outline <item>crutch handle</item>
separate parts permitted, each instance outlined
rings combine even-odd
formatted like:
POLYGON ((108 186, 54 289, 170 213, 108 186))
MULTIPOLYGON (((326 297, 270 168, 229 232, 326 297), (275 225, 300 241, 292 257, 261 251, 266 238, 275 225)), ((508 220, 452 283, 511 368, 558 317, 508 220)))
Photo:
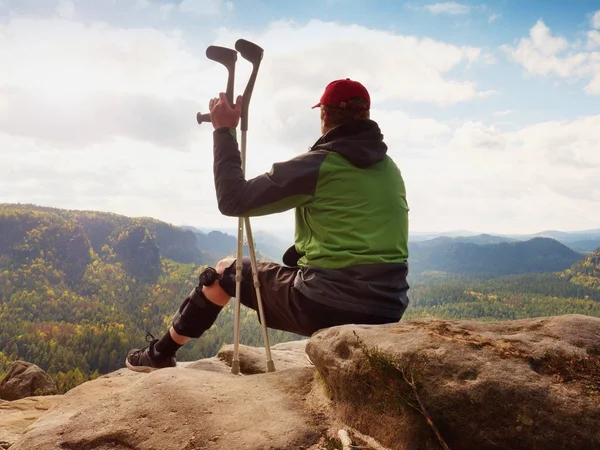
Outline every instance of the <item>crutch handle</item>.
POLYGON ((210 113, 205 113, 203 114, 199 112, 197 114, 197 120, 198 124, 201 124, 205 122, 211 122, 210 113))
MULTIPOLYGON (((228 70, 228 75, 226 91, 226 95, 230 105, 234 105, 233 98, 234 90, 235 68, 238 53, 237 50, 224 47, 211 45, 206 50, 206 57, 221 64, 228 70)), ((203 114, 199 112, 197 114, 197 121, 199 125, 205 122, 211 122, 210 115, 209 113, 203 114)))

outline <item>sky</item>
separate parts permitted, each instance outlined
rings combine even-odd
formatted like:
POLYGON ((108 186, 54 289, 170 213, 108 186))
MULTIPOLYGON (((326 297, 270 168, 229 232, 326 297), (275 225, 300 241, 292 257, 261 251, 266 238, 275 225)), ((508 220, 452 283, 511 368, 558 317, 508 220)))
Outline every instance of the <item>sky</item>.
MULTIPOLYGON (((247 178, 269 171, 272 165, 306 151, 320 136, 319 111, 311 109, 330 80, 348 77, 362 82, 372 94, 371 118, 380 124, 389 153, 398 165, 406 182, 411 232, 467 230, 497 233, 530 233, 548 229, 580 230, 600 227, 600 1, 530 1, 464 2, 353 0, 182 0, 0 0, 0 202, 29 203, 62 208, 107 211, 126 215, 154 217, 177 225, 192 225, 203 228, 235 228, 238 219, 220 215, 216 204, 212 167, 212 125, 195 123, 196 112, 207 112, 209 99, 225 89, 226 70, 204 56, 207 45, 233 46, 238 38, 250 39, 265 50, 250 108, 247 157, 247 178)), ((294 228, 293 211, 252 219, 253 229, 273 230, 294 228)), ((252 67, 240 57, 236 69, 236 94, 242 92, 252 67)))

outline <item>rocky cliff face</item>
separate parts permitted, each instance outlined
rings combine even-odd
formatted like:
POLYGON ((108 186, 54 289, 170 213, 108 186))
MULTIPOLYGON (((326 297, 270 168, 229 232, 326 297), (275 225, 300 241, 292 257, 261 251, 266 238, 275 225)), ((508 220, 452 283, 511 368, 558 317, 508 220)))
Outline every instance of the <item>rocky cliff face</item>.
MULTIPOLYGON (((600 448, 600 319, 583 316, 565 316, 505 322, 419 320, 384 326, 344 326, 324 330, 308 340, 273 346, 273 357, 278 371, 264 374, 264 349, 241 347, 243 377, 230 374, 231 348, 224 348, 218 356, 145 375, 121 370, 84 384, 61 396, 45 397, 46 402, 58 398, 57 403, 30 424, 9 450, 84 450, 132 449, 141 450, 247 449, 340 449, 347 439, 360 448, 421 450, 430 449, 550 449, 588 450, 600 448)), ((6 402, 0 405, 0 441, 5 421, 6 402)))

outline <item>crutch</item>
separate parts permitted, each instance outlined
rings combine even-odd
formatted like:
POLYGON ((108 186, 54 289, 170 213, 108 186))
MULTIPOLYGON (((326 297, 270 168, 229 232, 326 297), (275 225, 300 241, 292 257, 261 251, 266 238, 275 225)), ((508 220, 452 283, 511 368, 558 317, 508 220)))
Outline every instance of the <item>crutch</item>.
MULTIPOLYGON (((206 54, 208 58, 224 65, 228 71, 228 79, 226 95, 231 106, 233 106, 233 96, 235 69, 238 51, 247 60, 253 64, 253 69, 248 83, 244 92, 244 101, 241 116, 242 139, 241 149, 242 170, 245 174, 245 161, 249 102, 251 97, 260 63, 264 52, 261 47, 241 38, 235 43, 236 50, 223 47, 211 46, 207 48, 206 54)), ((237 375, 240 371, 239 362, 240 317, 243 245, 244 218, 240 217, 238 221, 238 231, 236 271, 236 290, 234 336, 234 352, 231 372, 237 375)), ((262 305, 262 299, 260 291, 260 283, 258 279, 256 259, 249 218, 245 218, 253 278, 253 283, 256 290, 260 321, 261 321, 267 358, 267 372, 276 371, 271 355, 268 333, 262 305)), ((197 121, 200 125, 204 122, 210 122, 210 113, 197 113, 197 121)))
MULTIPOLYGON (((271 353, 267 325, 265 320, 260 289, 254 245, 249 217, 238 217, 238 241, 236 267, 236 292, 234 338, 234 349, 231 372, 237 375, 240 371, 239 360, 240 314, 242 270, 244 224, 245 224, 254 285, 256 293, 260 320, 262 328, 267 360, 267 372, 274 372, 275 368, 271 353)), ((235 44, 235 48, 243 58, 252 63, 253 67, 251 74, 243 95, 243 104, 241 114, 241 156, 242 170, 245 174, 247 139, 249 105, 258 71, 264 52, 262 48, 255 44, 240 38, 235 44)))

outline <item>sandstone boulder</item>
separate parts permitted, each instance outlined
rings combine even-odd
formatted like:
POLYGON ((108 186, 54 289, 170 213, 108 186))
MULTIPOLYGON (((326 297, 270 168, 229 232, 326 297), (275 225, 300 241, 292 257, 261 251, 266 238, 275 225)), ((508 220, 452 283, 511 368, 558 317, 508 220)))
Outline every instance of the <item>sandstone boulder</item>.
POLYGON ((53 395, 57 394, 57 386, 50 376, 39 367, 37 365, 23 361, 16 361, 11 366, 6 376, 0 384, 0 399, 9 400, 15 400, 31 396, 53 395))
POLYGON ((394 449, 418 450, 442 448, 444 444, 453 450, 521 449, 588 450, 600 448, 600 319, 578 315, 499 322, 420 320, 382 326, 342 326, 319 332, 309 340, 306 351, 322 377, 340 420, 394 449))
MULTIPOLYGON (((297 344, 281 344, 271 349, 277 369, 274 373, 247 375, 233 375, 220 357, 216 357, 144 374, 137 373, 124 369, 83 384, 67 392, 58 404, 32 424, 10 450, 125 450, 268 449, 308 449, 321 438, 322 419, 303 406, 312 386, 314 369, 307 360, 304 351, 305 341, 297 344), (295 351, 297 355, 295 367, 285 370, 285 363, 295 351)), ((253 361, 263 349, 250 349, 240 345, 240 367, 252 367, 253 361)))

